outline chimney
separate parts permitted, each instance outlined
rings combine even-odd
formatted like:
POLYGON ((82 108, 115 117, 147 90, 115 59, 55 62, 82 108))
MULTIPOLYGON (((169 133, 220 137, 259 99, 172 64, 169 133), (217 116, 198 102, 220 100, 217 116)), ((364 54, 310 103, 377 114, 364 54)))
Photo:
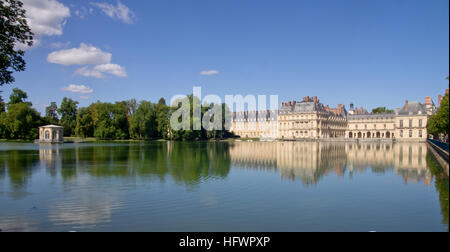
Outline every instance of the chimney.
POLYGON ((342 113, 342 104, 339 104, 338 107, 338 112, 340 116, 342 113))
POLYGON ((449 89, 446 89, 445 94, 448 95, 449 93, 449 89))
POLYGON ((314 102, 317 103, 318 101, 317 96, 314 96, 314 102))
POLYGON ((406 99, 405 105, 405 109, 408 109, 409 105, 408 99, 407 101, 406 99))
POLYGON ((354 103, 352 101, 350 104, 350 110, 353 110, 354 108, 354 103))
POLYGON ((438 105, 439 107, 441 103, 443 98, 442 95, 439 95, 438 98, 438 105))
POLYGON ((432 105, 432 98, 430 97, 426 97, 425 100, 425 105, 432 105))

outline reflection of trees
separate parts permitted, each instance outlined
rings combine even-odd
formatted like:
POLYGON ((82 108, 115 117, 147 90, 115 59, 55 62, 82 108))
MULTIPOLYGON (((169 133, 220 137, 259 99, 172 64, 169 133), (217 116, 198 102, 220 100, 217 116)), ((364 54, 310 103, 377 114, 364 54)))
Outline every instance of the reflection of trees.
POLYGON ((448 177, 443 171, 441 166, 434 157, 431 153, 428 153, 426 159, 431 172, 435 177, 435 184, 436 188, 439 193, 439 197, 442 215, 443 217, 443 224, 449 226, 449 182, 448 177))
POLYGON ((230 168, 230 157, 228 143, 191 143, 169 142, 154 142, 142 144, 109 144, 82 146, 61 149, 58 155, 64 165, 60 165, 61 175, 63 179, 69 179, 83 173, 96 177, 139 177, 143 179, 148 178, 157 178, 163 182, 168 174, 178 183, 184 183, 188 185, 198 184, 202 179, 215 178, 224 178, 228 175, 230 168))
POLYGON ((228 143, 170 143, 172 146, 168 156, 170 167, 170 174, 177 183, 184 183, 188 185, 197 185, 202 179, 217 178, 225 178, 228 174, 230 170, 230 156, 228 143))
POLYGON ((0 163, 7 166, 7 173, 14 190, 20 190, 25 188, 28 182, 32 175, 34 169, 38 168, 39 158, 36 151, 28 150, 8 150, 0 153, 0 163))

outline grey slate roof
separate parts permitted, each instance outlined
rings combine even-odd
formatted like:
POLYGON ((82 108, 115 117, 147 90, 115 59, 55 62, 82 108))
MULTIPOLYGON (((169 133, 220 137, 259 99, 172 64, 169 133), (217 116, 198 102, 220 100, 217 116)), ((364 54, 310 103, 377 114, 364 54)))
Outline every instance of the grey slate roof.
POLYGON ((410 102, 406 107, 406 105, 402 108, 398 110, 398 115, 426 115, 427 113, 426 106, 418 102, 410 102))

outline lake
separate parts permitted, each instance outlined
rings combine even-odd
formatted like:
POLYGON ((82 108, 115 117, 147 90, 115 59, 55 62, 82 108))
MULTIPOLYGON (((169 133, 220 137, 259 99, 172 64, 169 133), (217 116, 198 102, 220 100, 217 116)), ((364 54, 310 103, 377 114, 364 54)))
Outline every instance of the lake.
POLYGON ((0 143, 0 230, 5 231, 159 231, 323 231, 448 231, 448 176, 442 174, 439 165, 424 143, 360 143, 274 142, 149 142, 145 143, 95 143, 52 145, 40 145, 29 143, 0 143))

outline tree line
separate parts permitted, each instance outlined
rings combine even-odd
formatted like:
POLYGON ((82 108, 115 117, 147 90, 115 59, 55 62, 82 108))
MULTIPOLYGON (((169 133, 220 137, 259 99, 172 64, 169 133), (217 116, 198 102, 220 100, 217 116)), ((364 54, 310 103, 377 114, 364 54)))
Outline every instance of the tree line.
MULTIPOLYGON (((222 130, 216 130, 208 131, 203 128, 197 131, 191 130, 172 130, 170 126, 170 118, 172 113, 181 107, 179 106, 169 107, 163 97, 156 103, 145 101, 138 102, 134 99, 112 103, 98 101, 86 107, 79 107, 78 101, 65 97, 59 106, 54 101, 46 108, 44 117, 32 107, 32 103, 28 101, 27 93, 15 87, 6 105, 0 95, 0 138, 11 140, 19 139, 24 140, 31 140, 38 139, 38 127, 50 124, 61 125, 64 129, 64 137, 95 138, 99 140, 153 140, 157 139, 176 140, 195 140, 224 139, 233 135, 225 129, 225 121, 222 122, 222 130)), ((205 104, 201 106, 202 118, 215 104, 205 104)), ((192 105, 193 100, 198 98, 191 95, 186 98, 192 105)), ((223 113, 230 113, 226 106, 222 103, 223 113)), ((191 117, 194 112, 191 105, 191 117)))
POLYGON ((449 129, 449 94, 446 94, 444 98, 442 100, 440 104, 440 106, 437 113, 436 114, 431 116, 428 120, 427 129, 429 134, 434 136, 436 139, 440 139, 442 141, 448 141, 449 129))

